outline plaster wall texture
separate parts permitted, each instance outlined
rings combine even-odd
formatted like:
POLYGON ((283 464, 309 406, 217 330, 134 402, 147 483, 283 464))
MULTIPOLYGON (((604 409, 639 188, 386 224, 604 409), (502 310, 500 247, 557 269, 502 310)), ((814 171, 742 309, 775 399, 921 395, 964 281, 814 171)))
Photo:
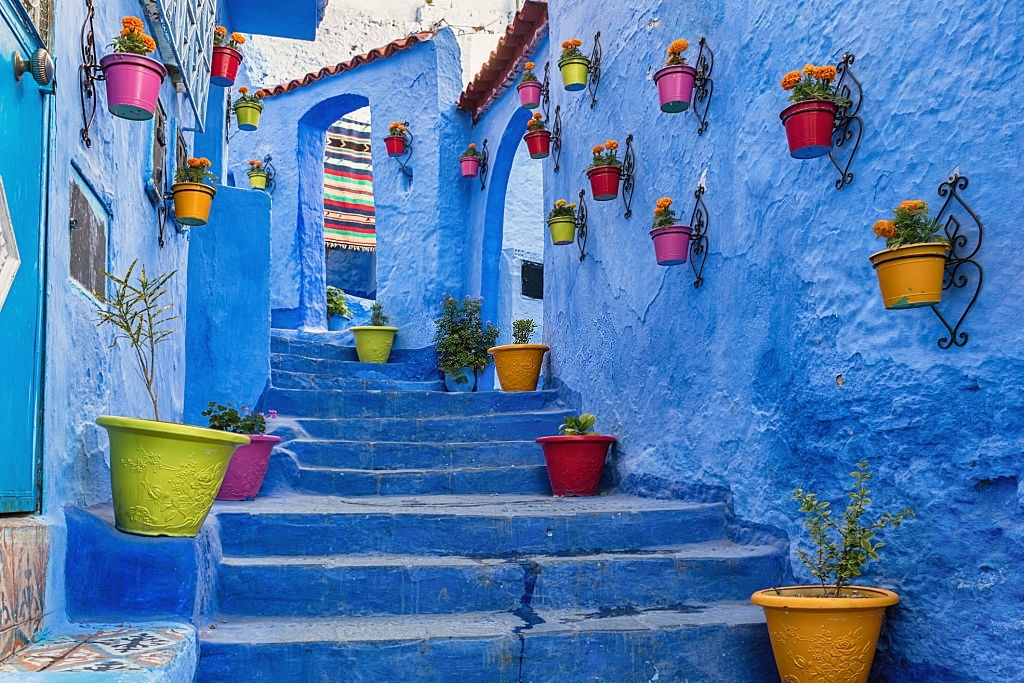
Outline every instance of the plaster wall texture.
MULTIPOLYGON (((1021 681, 1019 603, 1024 587, 1024 498, 1021 465, 1024 407, 1018 379, 1024 366, 1019 319, 1024 292, 1017 264, 1023 250, 1012 229, 1024 219, 1012 189, 1023 180, 1014 152, 1022 136, 1013 102, 1020 77, 1021 18, 1016 3, 827 3, 727 3, 711 0, 622 3, 567 0, 550 6, 550 42, 534 62, 557 61, 561 40, 579 36, 588 54, 597 29, 604 47, 598 101, 552 86, 553 104, 561 104, 564 135, 561 173, 545 171, 544 204, 578 194, 593 144, 633 134, 637 160, 633 217, 625 220, 621 202, 594 202, 588 194, 590 241, 582 264, 573 250, 545 247, 547 336, 555 380, 599 418, 597 428, 619 438, 615 467, 623 487, 663 496, 704 486, 730 489, 738 518, 782 529, 795 541, 803 538, 792 490, 798 486, 840 500, 855 462, 867 457, 875 474, 872 496, 877 513, 909 505, 918 518, 887 534, 882 563, 869 566, 861 582, 895 588, 903 601, 890 611, 875 670, 891 681, 1021 681), (971 337, 966 347, 942 350, 935 343, 945 330, 930 310, 884 311, 867 256, 882 247, 870 227, 903 199, 922 198, 938 209, 937 188, 956 166, 971 182, 963 194, 987 229, 980 253, 986 283, 963 328, 971 337), (786 104, 780 77, 806 63, 835 63, 845 50, 857 55, 852 70, 864 85, 864 138, 853 164, 854 183, 838 192, 829 159, 790 159, 778 113, 786 104), (706 168, 710 247, 703 288, 695 289, 689 267, 657 267, 647 233, 656 198, 672 195, 682 216, 688 216, 699 177, 706 168), (652 77, 673 38, 688 38, 691 61, 703 35, 715 53, 709 130, 698 138, 694 116, 661 114, 652 77)), ((487 197, 477 197, 471 216, 485 217, 483 234, 473 237, 469 280, 488 290, 486 235, 492 226, 487 197)), ((516 118, 511 90, 476 128, 493 139, 516 118)), ((970 295, 953 291, 941 306, 947 317, 958 318, 970 295)), ((811 578, 796 557, 796 541, 790 557, 798 580, 811 578)))

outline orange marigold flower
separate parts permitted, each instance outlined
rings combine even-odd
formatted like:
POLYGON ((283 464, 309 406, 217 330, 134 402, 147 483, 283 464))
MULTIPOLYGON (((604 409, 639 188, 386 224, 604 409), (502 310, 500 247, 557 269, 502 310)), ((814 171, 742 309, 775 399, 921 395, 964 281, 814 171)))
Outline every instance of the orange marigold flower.
POLYGON ((148 52, 156 51, 156 44, 153 38, 145 34, 142 34, 141 37, 144 44, 148 52))
POLYGON ((561 45, 563 50, 568 50, 570 46, 571 48, 571 41, 567 40, 563 41, 561 45))
POLYGON ((883 238, 890 239, 895 237, 897 233, 894 222, 890 220, 879 220, 873 225, 873 230, 876 236, 883 238))
POLYGON ((673 202, 672 198, 667 197, 663 197, 656 201, 656 206, 660 208, 666 208, 670 206, 673 202))
POLYGON ((791 90, 802 80, 802 73, 794 70, 787 73, 783 78, 781 82, 782 89, 791 90))
POLYGON ((468 148, 471 149, 476 149, 476 144, 474 143, 469 143, 468 148))
POLYGON ((212 163, 208 158, 202 157, 198 159, 199 165, 205 168, 209 167, 213 164, 212 163))
POLYGON ((576 207, 576 203, 570 203, 566 206, 568 206, 568 208, 573 209, 576 207))
POLYGON ((815 65, 808 63, 803 68, 803 76, 813 77, 816 69, 815 65))
POLYGON ((127 27, 123 27, 120 32, 120 36, 125 37, 129 36, 130 35, 134 32, 134 29, 127 27))
POLYGON ((602 145, 597 145, 592 148, 592 153, 594 154, 598 154, 604 151, 604 146, 602 145))
POLYGON ((687 50, 688 48, 688 41, 685 39, 677 39, 671 43, 667 51, 668 55, 678 55, 687 50))
POLYGON ((560 199, 555 202, 555 206, 560 207, 565 206, 566 204, 566 200, 564 199, 560 199))
POLYGON ((143 22, 138 18, 134 16, 126 16, 122 18, 122 26, 124 29, 141 31, 143 28, 143 22))
POLYGON ((659 206, 654 209, 654 212, 653 212, 655 216, 659 215, 665 211, 665 208, 659 206))
POLYGON ((261 89, 255 93, 255 96, 261 99, 265 96, 265 92, 261 89))
POLYGON ((249 90, 246 86, 242 86, 238 88, 240 95, 247 95, 249 91, 249 90))
POLYGON ((222 37, 227 36, 227 28, 223 26, 217 25, 214 30, 215 35, 222 37))
POLYGON ((569 41, 571 46, 574 47, 578 47, 582 45, 582 41, 580 39, 574 38, 569 41))
POLYGON ((199 167, 200 165, 200 160, 196 158, 188 158, 186 162, 189 167, 199 167))
POLYGON ((234 31, 231 35, 231 40, 240 45, 245 43, 246 41, 243 35, 234 31))
POLYGON ((814 77, 825 82, 831 82, 835 78, 837 71, 835 66, 827 65, 829 66, 822 66, 815 69, 814 77))
POLYGON ((542 117, 542 113, 540 112, 535 112, 532 118, 535 119, 539 119, 542 117))
POLYGON ((617 141, 613 140, 607 140, 604 144, 604 148, 610 151, 618 149, 618 145, 617 141))
POLYGON ((535 67, 535 63, 531 61, 526 62, 524 69, 529 70, 533 70, 535 67))
POLYGON ((907 200, 900 203, 896 210, 902 210, 915 211, 919 209, 927 210, 927 203, 922 200, 907 200))

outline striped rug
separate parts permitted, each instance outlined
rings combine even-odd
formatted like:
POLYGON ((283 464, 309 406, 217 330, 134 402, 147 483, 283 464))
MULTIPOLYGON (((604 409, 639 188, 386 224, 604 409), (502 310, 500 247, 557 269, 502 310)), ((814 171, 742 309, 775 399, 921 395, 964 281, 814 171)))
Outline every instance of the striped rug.
POLYGON ((327 130, 324 165, 324 235, 327 248, 338 247, 362 251, 374 251, 376 246, 375 214, 372 184, 372 168, 370 148, 370 124, 342 118, 327 130))

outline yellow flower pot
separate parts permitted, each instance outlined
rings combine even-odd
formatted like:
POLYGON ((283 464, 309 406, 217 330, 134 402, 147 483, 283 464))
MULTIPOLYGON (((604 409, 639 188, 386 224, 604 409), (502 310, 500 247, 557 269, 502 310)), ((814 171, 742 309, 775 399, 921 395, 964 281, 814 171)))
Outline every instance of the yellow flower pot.
POLYGON ((571 217, 556 217, 547 220, 553 245, 562 245, 573 244, 575 237, 575 218, 571 217))
POLYGON ((869 675, 885 610, 899 601, 898 595, 891 591, 872 587, 846 586, 838 598, 817 597, 823 592, 820 585, 810 586, 796 586, 758 591, 751 596, 751 601, 763 609, 777 668, 782 681, 827 681, 831 683, 865 683, 869 675))
POLYGON ((890 309, 903 309, 934 305, 940 302, 946 258, 949 248, 946 243, 933 242, 905 245, 892 249, 886 249, 872 254, 869 258, 875 269, 885 308, 890 309))
POLYGON ((267 172, 249 170, 247 173, 250 183, 250 189, 265 189, 267 184, 268 176, 267 172))
POLYGON ((550 348, 545 344, 513 344, 496 346, 488 349, 488 353, 493 356, 498 377, 502 390, 506 392, 536 391, 544 355, 550 348))
POLYGON ((349 328, 353 334, 358 358, 360 362, 386 363, 390 354, 394 337, 399 328, 390 326, 354 326, 349 328))
POLYGON ((216 189, 203 183, 184 182, 171 185, 174 201, 175 219, 179 224, 191 226, 201 226, 207 223, 216 189))
POLYGON ((589 59, 582 57, 575 57, 564 60, 559 60, 558 64, 562 76, 564 89, 567 91, 578 91, 584 89, 586 86, 589 68, 589 59))
POLYGON ((261 103, 246 101, 239 101, 234 105, 234 109, 238 126, 240 130, 249 131, 257 130, 261 113, 265 105, 261 103))

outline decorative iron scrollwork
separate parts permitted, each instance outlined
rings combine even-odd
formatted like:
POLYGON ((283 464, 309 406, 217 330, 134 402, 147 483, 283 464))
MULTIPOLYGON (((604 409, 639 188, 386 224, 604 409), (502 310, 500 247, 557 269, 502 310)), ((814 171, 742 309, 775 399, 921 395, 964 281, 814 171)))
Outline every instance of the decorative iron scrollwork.
POLYGON ((411 181, 413 177, 412 170, 408 168, 408 163, 411 157, 414 136, 409 128, 409 122, 405 121, 401 123, 405 128, 405 132, 407 136, 404 143, 404 149, 403 153, 397 156, 393 157, 400 166, 399 171, 411 181))
POLYGON ((80 91, 80 97, 83 125, 80 131, 80 136, 87 148, 91 148, 90 129, 95 117, 98 98, 95 83, 104 80, 104 75, 96 57, 94 22, 95 11, 92 0, 85 0, 87 9, 86 17, 81 30, 81 63, 79 69, 80 91))
POLYGON ((699 123, 697 134, 701 136, 708 126, 708 113, 713 92, 714 83, 711 77, 714 64, 714 56, 703 35, 699 42, 700 49, 694 66, 696 71, 694 82, 693 100, 691 109, 699 123), (698 110, 703 102, 703 112, 698 110))
POLYGON ((550 154, 554 162, 553 172, 557 173, 560 169, 561 138, 562 128, 560 114, 560 105, 556 105, 553 123, 550 114, 550 62, 547 61, 544 68, 544 77, 541 89, 541 106, 544 116, 545 122, 550 124, 551 135, 550 142, 550 154))
POLYGON ((930 307, 947 330, 948 336, 939 337, 937 344, 942 349, 966 345, 969 336, 959 328, 978 298, 983 281, 983 269, 975 259, 983 240, 983 227, 979 218, 963 199, 959 193, 968 187, 968 178, 962 175, 955 169, 948 179, 939 186, 938 195, 946 198, 935 219, 942 225, 951 250, 946 259, 943 286, 944 293, 952 288, 970 290, 973 274, 976 280, 971 297, 955 324, 951 324, 935 305, 930 307), (969 235, 965 229, 976 228, 976 236, 969 235))
POLYGON ((585 201, 585 189, 581 189, 578 197, 575 226, 576 226, 577 243, 580 251, 580 261, 582 262, 585 258, 586 243, 588 235, 587 220, 588 216, 585 201))
POLYGON ((275 187, 276 170, 272 163, 272 156, 268 154, 264 157, 262 168, 267 175, 266 185, 264 191, 272 195, 274 191, 275 187))
POLYGON ((541 87, 541 106, 545 120, 549 119, 550 113, 550 61, 546 61, 544 69, 544 76, 541 87))
POLYGON ((482 146, 482 151, 480 155, 480 163, 478 173, 480 181, 481 191, 483 191, 486 187, 486 177, 489 167, 488 140, 484 139, 482 146))
POLYGON ((625 208, 624 218, 628 219, 631 215, 631 204, 635 187, 635 180, 634 176, 635 166, 635 155, 632 144, 633 135, 629 134, 625 141, 626 150, 623 158, 622 167, 622 196, 625 208))
POLYGON ((706 190, 706 169, 700 177, 697 189, 694 193, 695 202, 690 221, 691 232, 689 250, 691 267, 695 275, 694 288, 699 288, 704 283, 703 272, 708 253, 708 245, 707 230, 709 221, 708 212, 703 196, 706 190), (697 261, 699 257, 700 262, 698 267, 697 261))
POLYGON ((594 38, 594 47, 589 61, 587 86, 591 99, 590 107, 593 108, 596 104, 596 96, 600 81, 601 75, 601 48, 599 40, 601 33, 597 31, 594 38))
POLYGON ((862 87, 850 68, 856 58, 850 53, 845 53, 837 66, 837 74, 836 93, 850 101, 850 105, 837 109, 836 121, 828 156, 841 176, 834 182, 837 191, 852 182, 854 175, 850 169, 854 158, 858 150, 863 131, 863 123, 858 114, 862 101, 862 87), (837 160, 838 152, 845 151, 843 147, 850 150, 842 164, 837 160))

